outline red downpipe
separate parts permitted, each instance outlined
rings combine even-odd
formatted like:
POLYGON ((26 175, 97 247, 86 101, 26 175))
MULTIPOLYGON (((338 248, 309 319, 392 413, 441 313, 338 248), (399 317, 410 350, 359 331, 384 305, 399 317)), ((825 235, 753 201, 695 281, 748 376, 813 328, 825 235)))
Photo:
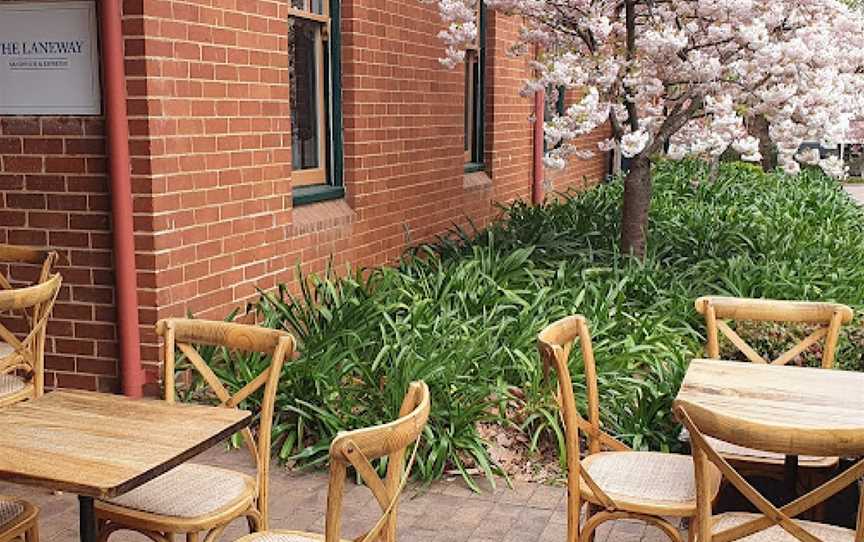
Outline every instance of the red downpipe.
POLYGON ((533 172, 532 195, 532 203, 536 205, 541 204, 544 200, 545 196, 544 189, 544 174, 543 157, 544 153, 545 91, 541 89, 535 92, 534 99, 535 120, 533 128, 533 172))
POLYGON ((126 102, 125 73, 125 61, 120 0, 101 0, 99 17, 108 160, 112 211, 117 314, 120 349, 120 373, 122 392, 129 397, 142 397, 144 377, 141 365, 134 236, 128 121, 126 102))

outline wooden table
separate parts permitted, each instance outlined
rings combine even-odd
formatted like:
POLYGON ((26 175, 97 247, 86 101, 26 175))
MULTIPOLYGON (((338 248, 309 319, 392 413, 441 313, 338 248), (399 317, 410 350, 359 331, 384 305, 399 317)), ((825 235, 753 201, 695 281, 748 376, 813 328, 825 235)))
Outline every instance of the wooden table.
POLYGON ((96 538, 95 517, 93 507, 94 498, 110 498, 132 490, 211 447, 249 424, 252 416, 248 411, 207 406, 170 404, 162 401, 130 399, 122 396, 79 391, 56 391, 36 399, 0 409, 0 479, 16 483, 75 493, 79 496, 81 542, 94 542, 96 538))
POLYGON ((751 448, 786 454, 787 484, 793 485, 799 455, 833 456, 859 456, 864 448, 864 373, 816 368, 807 368, 715 360, 696 359, 691 362, 676 399, 688 404, 688 408, 700 408, 718 416, 712 426, 701 428, 710 436, 734 443, 737 439, 723 421, 723 417, 734 418, 744 426, 749 422, 760 425, 762 430, 747 432, 751 448))

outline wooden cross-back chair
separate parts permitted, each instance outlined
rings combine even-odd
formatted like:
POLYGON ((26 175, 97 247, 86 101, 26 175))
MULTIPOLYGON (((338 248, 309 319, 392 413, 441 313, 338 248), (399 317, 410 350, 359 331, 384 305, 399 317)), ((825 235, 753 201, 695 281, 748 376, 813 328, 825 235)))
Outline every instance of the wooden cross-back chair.
MULTIPOLYGON (((382 512, 380 518, 369 531, 355 538, 353 542, 396 542, 397 512, 399 498, 408 478, 421 434, 428 420, 430 409, 430 396, 428 387, 423 381, 411 383, 401 405, 398 419, 386 424, 340 433, 332 442, 330 448, 330 472, 323 542, 342 542, 341 533, 342 507, 348 468, 353 467, 370 490, 382 512), (388 457, 386 477, 380 478, 371 462, 384 456, 388 457), (414 444, 407 467, 405 463, 406 452, 414 444)), ((241 538, 236 542, 321 542, 322 536, 316 533, 297 531, 278 530, 251 534, 241 538)))
MULTIPOLYGON (((634 451, 602 430, 596 369, 590 333, 585 318, 579 314, 562 319, 548 326, 538 336, 538 347, 547 377, 551 367, 557 375, 557 399, 564 424, 568 485, 568 516, 567 542, 592 541, 596 528, 606 521, 625 518, 637 519, 660 528, 672 541, 681 541, 679 531, 665 517, 696 518, 696 489, 691 458, 685 455, 634 451), (570 353, 577 338, 581 352, 586 382, 588 420, 578 414, 569 367, 570 353), (585 458, 581 454, 580 435, 585 437, 588 447, 585 458), (581 511, 583 503, 587 504, 585 523, 581 525, 581 511)), ((714 469, 712 496, 716 496, 720 482, 719 473, 714 469)))
MULTIPOLYGON (((59 252, 49 249, 23 246, 0 244, 0 264, 11 264, 22 263, 40 265, 37 283, 43 282, 49 278, 54 267, 60 260, 59 252)), ((7 289, 13 289, 8 278, 0 273, 0 288, 7 289)))
MULTIPOLYGON (((752 362, 776 365, 785 365, 818 342, 824 340, 821 362, 822 368, 832 368, 836 352, 841 326, 850 322, 853 316, 853 310, 845 305, 837 303, 738 298, 715 296, 705 296, 697 299, 695 303, 696 310, 705 317, 707 338, 706 353, 709 358, 720 359, 719 338, 720 332, 752 362), (816 326, 810 334, 776 359, 768 360, 756 351, 725 322, 730 321, 787 322, 808 324, 816 326)), ((751 473, 779 478, 785 474, 779 467, 784 465, 785 457, 781 454, 748 448, 707 437, 714 447, 725 457, 751 473)), ((819 470, 834 468, 840 461, 835 457, 800 456, 798 465, 811 471, 808 475, 819 475, 819 470)))
POLYGON ((185 463, 130 492, 113 499, 96 503, 96 515, 99 522, 99 540, 103 542, 116 530, 132 530, 142 533, 156 542, 170 542, 175 533, 185 533, 188 542, 197 542, 200 533, 207 532, 204 542, 211 542, 219 537, 226 526, 236 518, 246 517, 251 531, 266 530, 268 523, 268 499, 272 420, 278 385, 284 363, 292 358, 295 344, 292 336, 286 332, 249 325, 226 322, 173 318, 158 321, 156 329, 163 341, 165 401, 175 401, 175 349, 180 351, 225 408, 238 408, 243 401, 262 388, 257 439, 247 427, 241 433, 257 467, 257 476, 253 478, 240 472, 194 463, 185 463), (269 365, 251 381, 232 395, 197 350, 195 344, 221 347, 230 351, 257 352, 269 357, 269 365))
POLYGON ((21 499, 0 495, 0 542, 7 542, 23 540, 23 542, 39 542, 39 534, 37 521, 39 510, 33 504, 21 499))
POLYGON ((706 352, 709 358, 720 359, 719 333, 725 335, 735 347, 751 361, 757 363, 769 363, 775 365, 785 365, 814 345, 824 339, 824 344, 821 361, 822 368, 831 368, 834 361, 840 329, 843 324, 847 324, 852 320, 853 312, 848 306, 834 303, 739 298, 715 296, 704 296, 695 301, 696 310, 705 317, 707 337, 706 352), (734 330, 725 322, 729 321, 791 322, 815 325, 816 329, 786 352, 773 360, 768 360, 756 351, 734 330))
POLYGON ((27 315, 28 324, 22 338, 0 322, 0 337, 2 348, 0 355, 0 407, 40 396, 44 393, 44 348, 48 320, 60 290, 62 279, 59 274, 55 274, 37 285, 21 288, 0 290, 0 312, 13 312, 27 315))
POLYGON ((697 539, 701 542, 728 542, 744 539, 750 542, 864 542, 864 485, 859 485, 860 498, 856 531, 818 522, 794 519, 812 509, 847 487, 857 483, 864 474, 864 458, 849 469, 822 484, 808 493, 779 508, 773 504, 750 484, 736 468, 714 448, 708 438, 710 434, 722 435, 725 440, 734 439, 741 446, 754 446, 760 443, 760 435, 788 433, 788 429, 756 424, 706 410, 682 400, 677 400, 674 413, 689 431, 696 476, 698 499, 697 539), (732 484, 759 513, 728 512, 714 516, 708 493, 712 480, 707 471, 715 468, 720 470, 725 480, 732 484))

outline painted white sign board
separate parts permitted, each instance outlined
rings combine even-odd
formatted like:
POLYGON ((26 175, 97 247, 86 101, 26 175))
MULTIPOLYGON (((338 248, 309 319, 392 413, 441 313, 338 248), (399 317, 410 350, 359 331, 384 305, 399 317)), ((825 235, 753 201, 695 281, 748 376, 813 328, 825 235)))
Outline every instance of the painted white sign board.
POLYGON ((0 2, 0 114, 92 115, 101 113, 96 13, 94 1, 54 2, 16 2, 0 2))

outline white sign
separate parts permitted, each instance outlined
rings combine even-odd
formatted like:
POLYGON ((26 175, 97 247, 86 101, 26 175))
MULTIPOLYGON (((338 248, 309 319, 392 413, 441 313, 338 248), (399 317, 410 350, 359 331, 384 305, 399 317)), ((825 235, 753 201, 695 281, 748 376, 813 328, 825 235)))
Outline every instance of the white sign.
POLYGON ((84 115, 100 114, 101 109, 95 1, 53 2, 0 2, 0 114, 61 114, 84 115))

